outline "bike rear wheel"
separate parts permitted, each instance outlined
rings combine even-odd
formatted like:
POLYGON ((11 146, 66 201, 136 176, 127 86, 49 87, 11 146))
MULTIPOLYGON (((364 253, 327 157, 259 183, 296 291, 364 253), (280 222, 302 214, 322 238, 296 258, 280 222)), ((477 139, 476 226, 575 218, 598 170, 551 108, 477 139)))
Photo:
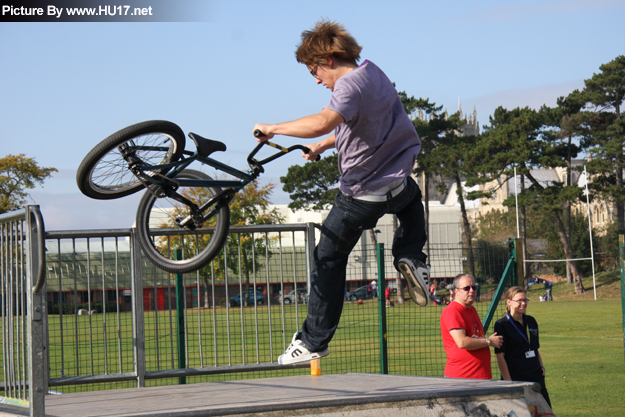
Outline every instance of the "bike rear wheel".
MULTIPOLYGON (((185 139, 183 131, 176 124, 166 121, 155 120, 134 124, 119 131, 106 138, 90 151, 81 163, 77 171, 77 184, 82 193, 94 199, 111 199, 123 197, 139 191, 145 186, 131 171, 119 148, 124 145, 141 161, 146 165, 151 166, 164 164, 177 161, 180 157, 185 147, 185 139)), ((164 168, 154 172, 164 174, 170 169, 164 168)))
MULTIPOLYGON (((225 243, 229 228, 230 215, 228 203, 220 200, 213 207, 209 207, 206 212, 215 209, 215 214, 206 220, 204 224, 198 224, 196 230, 191 230, 177 225, 176 219, 186 218, 191 212, 189 207, 169 197, 158 198, 153 194, 159 194, 159 186, 152 186, 146 192, 139 203, 136 220, 139 241, 145 255, 158 267, 166 272, 180 274, 192 272, 205 266, 211 262, 219 252, 225 243), (182 260, 175 260, 175 249, 182 249, 182 260)), ((199 206, 220 192, 221 188, 213 187, 182 187, 177 191, 199 206)), ((194 170, 184 170, 173 179, 198 179, 209 180, 209 176, 202 172, 194 170)))

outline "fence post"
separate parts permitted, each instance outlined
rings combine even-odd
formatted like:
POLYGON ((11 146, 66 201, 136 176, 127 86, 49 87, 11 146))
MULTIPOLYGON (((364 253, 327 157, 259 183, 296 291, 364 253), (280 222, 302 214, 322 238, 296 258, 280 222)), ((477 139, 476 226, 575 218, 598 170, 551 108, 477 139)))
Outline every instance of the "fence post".
POLYGON ((388 355, 387 336, 385 292, 386 286, 385 277, 384 254, 384 243, 377 243, 377 254, 378 276, 378 299, 379 321, 380 353, 380 358, 381 374, 388 374, 388 355))
POLYGON ((623 346, 625 349, 625 235, 619 235, 618 240, 618 244, 620 257, 621 271, 621 309, 623 317, 623 346))
MULTIPOLYGON (((28 245, 26 249, 27 263, 27 271, 26 282, 27 302, 28 360, 29 398, 30 415, 34 417, 43 417, 45 413, 45 396, 48 390, 47 354, 46 350, 47 336, 46 338, 47 315, 45 308, 45 298, 46 294, 45 283, 45 229, 39 206, 27 206, 26 213, 27 241, 28 245)), ((19 290, 17 290, 18 298, 22 298, 19 290)), ((25 389, 27 381, 22 381, 25 389)), ((24 314, 18 310, 17 314, 24 314)))
POLYGON ((132 267, 131 274, 132 296, 132 315, 133 331, 134 365, 137 381, 137 387, 145 387, 145 374, 146 370, 145 355, 145 328, 144 317, 142 267, 141 251, 138 236, 136 232, 136 228, 131 228, 131 263, 132 267))
POLYGON ((488 332, 488 329, 493 318, 506 285, 506 281, 510 280, 510 286, 514 285, 515 274, 518 269, 516 260, 515 251, 514 239, 509 239, 510 244, 509 249, 509 258, 492 300, 483 323, 485 333, 488 332))
MULTIPOLYGON (((186 349, 185 338, 185 328, 184 323, 185 313, 184 304, 185 290, 183 282, 183 274, 176 274, 175 277, 176 304, 177 318, 178 351, 178 369, 186 369, 186 360, 185 353, 186 349)), ((182 260, 182 249, 175 249, 175 260, 182 260)), ((179 377, 179 384, 186 384, 186 377, 179 377)))
POLYGON ((515 238, 514 241, 514 253, 516 265, 515 272, 516 272, 515 277, 514 283, 511 285, 519 285, 523 287, 525 286, 525 257, 524 250, 525 246, 523 238, 515 238))
POLYGON ((307 289, 307 293, 310 294, 311 277, 310 276, 313 268, 314 258, 314 252, 316 244, 316 240, 315 223, 311 222, 306 223, 306 240, 305 244, 306 252, 306 271, 307 289))

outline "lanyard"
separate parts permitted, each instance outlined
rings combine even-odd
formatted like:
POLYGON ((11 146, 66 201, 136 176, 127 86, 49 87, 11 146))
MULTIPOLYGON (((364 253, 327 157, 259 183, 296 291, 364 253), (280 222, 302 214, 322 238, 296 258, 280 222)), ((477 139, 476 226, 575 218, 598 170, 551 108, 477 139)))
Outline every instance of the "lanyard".
POLYGON ((528 344, 529 347, 530 345, 530 343, 525 333, 520 330, 515 323, 514 318, 513 320, 509 313, 506 313, 506 316, 509 322, 511 323, 514 328, 523 338, 528 344))

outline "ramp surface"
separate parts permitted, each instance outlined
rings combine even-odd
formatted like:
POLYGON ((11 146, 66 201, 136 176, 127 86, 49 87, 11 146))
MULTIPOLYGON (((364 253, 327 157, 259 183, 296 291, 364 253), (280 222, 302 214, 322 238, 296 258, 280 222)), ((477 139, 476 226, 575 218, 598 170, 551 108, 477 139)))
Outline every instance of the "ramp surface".
MULTIPOLYGON (((302 376, 141 388, 54 395, 46 396, 46 417, 189 417, 229 415, 290 416, 368 417, 377 416, 491 416, 530 417, 529 405, 537 406, 541 416, 553 416, 533 384, 504 381, 467 380, 444 378, 349 373, 337 375, 302 376)), ((0 417, 28 415, 0 407, 0 417)))

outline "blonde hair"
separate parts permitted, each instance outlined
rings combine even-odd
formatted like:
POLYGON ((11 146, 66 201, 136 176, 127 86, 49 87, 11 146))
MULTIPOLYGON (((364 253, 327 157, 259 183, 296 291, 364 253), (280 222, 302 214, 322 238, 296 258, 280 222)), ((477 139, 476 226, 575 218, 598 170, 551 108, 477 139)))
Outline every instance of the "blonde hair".
MULTIPOLYGON (((506 298, 506 300, 512 300, 515 295, 519 293, 522 293, 527 294, 526 290, 523 287, 519 286, 513 286, 508 289, 505 294, 506 298)), ((506 312, 510 314, 510 307, 506 302, 506 312)))
POLYGON ((304 64, 308 66, 315 65, 328 65, 330 58, 350 63, 357 64, 362 48, 357 42, 346 30, 342 24, 322 19, 316 23, 314 29, 302 32, 301 37, 302 40, 296 51, 296 60, 300 63, 304 64))

